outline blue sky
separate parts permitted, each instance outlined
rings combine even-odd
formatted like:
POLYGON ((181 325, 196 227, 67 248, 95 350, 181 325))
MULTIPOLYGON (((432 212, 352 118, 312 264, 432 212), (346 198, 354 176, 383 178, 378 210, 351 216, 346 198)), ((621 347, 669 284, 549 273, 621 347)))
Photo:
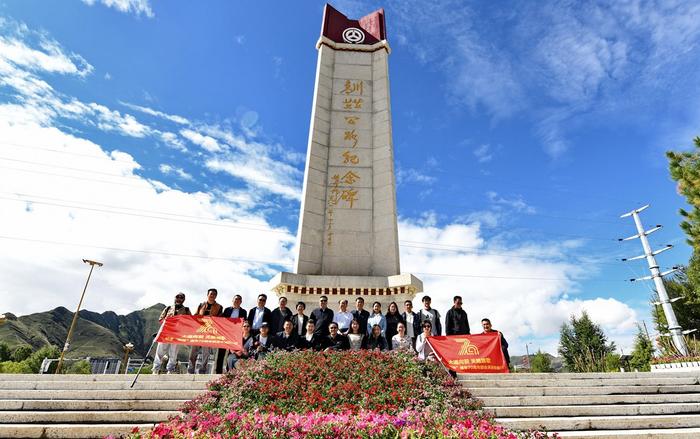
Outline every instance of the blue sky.
MULTIPOLYGON (((10 298, 5 311, 24 314, 63 305, 72 308, 84 276, 83 257, 105 260, 85 305, 90 309, 127 311, 169 300, 176 290, 187 290, 192 305, 211 284, 218 287, 226 304, 235 292, 242 292, 248 305, 275 272, 292 268, 323 2, 206 2, 127 0, 64 1, 4 1, 0 6, 0 215, 4 222, 1 294, 10 298)), ((568 315, 587 309, 621 347, 629 348, 637 321, 649 321, 649 285, 624 281, 647 274, 642 261, 623 264, 618 259, 642 253, 638 242, 619 244, 615 239, 635 233, 632 222, 618 215, 647 203, 653 206, 642 215, 647 225, 662 224, 666 227, 650 237, 655 246, 671 243, 678 247, 658 258, 663 268, 685 263, 690 255, 676 213, 684 204, 668 174, 664 150, 689 148, 698 126, 700 7, 686 2, 619 2, 612 6, 595 2, 522 2, 390 1, 383 3, 345 0, 333 5, 355 19, 384 6, 390 46, 390 73, 402 269, 419 275, 444 314, 454 293, 463 294, 473 327, 486 314, 513 340, 515 354, 524 351, 525 342, 554 353, 559 325, 568 315)))

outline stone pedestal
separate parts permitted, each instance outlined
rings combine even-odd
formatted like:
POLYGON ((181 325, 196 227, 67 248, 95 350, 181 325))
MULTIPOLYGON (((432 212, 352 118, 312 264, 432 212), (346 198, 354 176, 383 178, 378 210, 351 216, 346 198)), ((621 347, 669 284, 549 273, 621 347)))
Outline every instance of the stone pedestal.
POLYGON ((404 310, 402 305, 405 300, 413 300, 415 294, 423 290, 422 281, 411 274, 403 274, 391 276, 357 276, 307 275, 283 272, 275 276, 270 282, 271 289, 279 296, 286 296, 292 309, 298 301, 305 302, 308 310, 317 307, 320 296, 325 295, 329 300, 329 307, 337 311, 337 303, 342 299, 348 299, 350 304, 349 309, 354 309, 353 304, 357 296, 361 296, 365 299, 366 309, 370 310, 372 303, 376 301, 381 303, 383 312, 387 312, 389 303, 396 302, 399 306, 399 310, 404 310))

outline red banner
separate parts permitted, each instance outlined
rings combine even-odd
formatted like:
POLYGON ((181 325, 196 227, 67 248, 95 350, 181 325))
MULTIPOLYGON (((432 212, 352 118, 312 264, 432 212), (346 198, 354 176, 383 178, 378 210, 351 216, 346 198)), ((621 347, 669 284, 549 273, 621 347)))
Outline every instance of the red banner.
POLYGON ((437 336, 428 337, 428 341, 439 360, 450 370, 460 373, 509 373, 501 347, 501 339, 499 331, 492 334, 437 336))
POLYGON ((179 315, 180 316, 167 317, 157 338, 158 342, 164 343, 221 348, 237 351, 242 350, 242 327, 243 319, 237 318, 179 315))

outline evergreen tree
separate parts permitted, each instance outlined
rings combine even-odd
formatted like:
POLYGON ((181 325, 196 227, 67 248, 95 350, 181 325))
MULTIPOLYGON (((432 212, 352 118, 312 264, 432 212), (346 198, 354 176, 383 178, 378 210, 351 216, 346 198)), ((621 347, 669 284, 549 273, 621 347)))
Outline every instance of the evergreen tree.
MULTIPOLYGON (((679 298, 681 299, 673 303, 673 309, 679 324, 685 330, 692 329, 696 329, 700 330, 700 288, 696 287, 700 284, 700 263, 694 255, 688 267, 683 267, 679 270, 671 277, 664 279, 664 284, 670 299, 679 298)), ((659 300, 657 296, 651 297, 652 307, 652 316, 654 321, 654 325, 657 331, 662 334, 669 333, 667 321, 661 306, 652 304, 659 300)), ((675 350, 670 342, 662 344, 669 349, 663 349, 663 355, 675 355, 675 350)), ((692 343, 691 339, 687 342, 692 343)))
POLYGON ((534 356, 531 361, 531 372, 540 373, 546 373, 554 371, 551 364, 551 361, 548 355, 539 350, 534 356))
POLYGON ((686 197, 688 204, 692 206, 692 211, 689 212, 684 209, 680 209, 680 214, 684 219, 680 225, 688 237, 687 242, 695 249, 700 248, 700 137, 697 137, 693 140, 697 151, 691 152, 675 152, 671 151, 667 152, 671 177, 678 182, 678 192, 686 197))
POLYGON ((20 345, 13 351, 12 358, 13 361, 18 362, 22 361, 26 359, 31 355, 33 351, 31 347, 27 345, 20 345))
POLYGON ((606 370, 606 358, 608 354, 614 352, 615 346, 613 342, 607 344, 607 338, 601 328, 591 320, 586 311, 583 311, 580 318, 572 315, 569 322, 565 322, 561 327, 560 336, 559 354, 563 357, 566 368, 571 372, 602 372, 606 370))
POLYGON ((10 348, 9 347, 6 343, 2 342, 0 342, 0 362, 2 362, 10 360, 11 356, 10 348))
POLYGON ((629 365, 632 370, 636 369, 639 371, 650 371, 650 365, 654 350, 653 344, 641 327, 638 324, 638 331, 635 338, 634 347, 629 361, 629 365))

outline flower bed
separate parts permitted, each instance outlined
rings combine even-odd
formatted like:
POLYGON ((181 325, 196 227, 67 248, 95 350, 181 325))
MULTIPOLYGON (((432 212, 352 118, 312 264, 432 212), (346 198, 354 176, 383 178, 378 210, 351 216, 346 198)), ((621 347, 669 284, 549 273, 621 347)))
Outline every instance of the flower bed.
POLYGON ((322 353, 310 352, 274 353, 259 361, 244 361, 241 368, 209 384, 209 392, 187 403, 182 409, 183 414, 146 432, 134 432, 130 437, 169 438, 241 437, 246 438, 358 438, 487 438, 491 439, 544 438, 547 434, 539 432, 511 432, 493 422, 489 416, 480 410, 480 403, 464 389, 453 381, 440 365, 433 363, 420 363, 407 354, 363 352, 322 353))
POLYGON ((693 372, 700 371, 700 357, 696 356, 689 356, 685 357, 665 357, 653 358, 651 362, 651 371, 654 372, 686 372, 684 371, 693 372))

